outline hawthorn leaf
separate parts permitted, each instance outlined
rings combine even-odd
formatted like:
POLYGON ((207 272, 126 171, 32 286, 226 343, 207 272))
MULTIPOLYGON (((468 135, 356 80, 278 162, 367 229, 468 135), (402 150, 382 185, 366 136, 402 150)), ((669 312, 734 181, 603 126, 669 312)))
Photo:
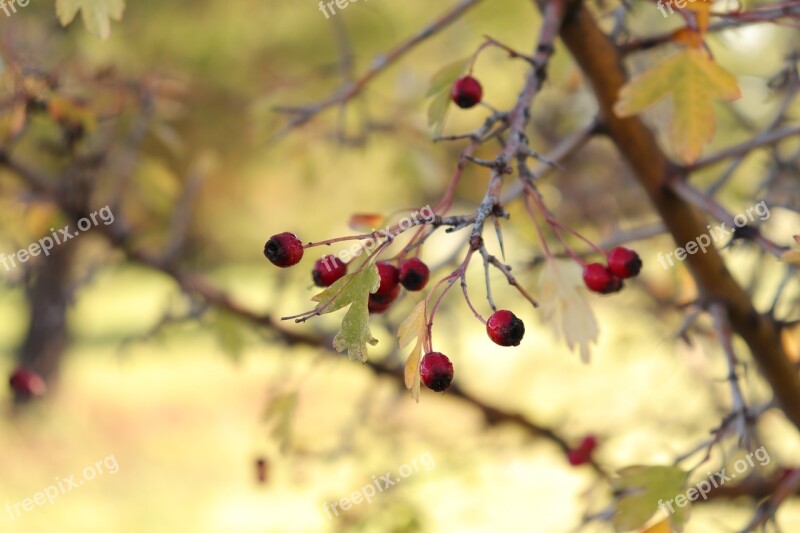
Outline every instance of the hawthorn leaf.
POLYGON ((670 94, 672 101, 672 112, 670 128, 671 142, 676 152, 685 162, 690 163, 698 158, 704 145, 713 139, 717 127, 712 103, 716 100, 736 100, 742 95, 736 79, 732 74, 716 63, 702 49, 688 48, 670 57, 629 81, 620 91, 614 110, 618 117, 629 117, 640 113, 670 94))
POLYGON ((430 81, 428 89, 426 93, 426 97, 430 97, 435 95, 442 91, 447 90, 448 94, 451 86, 461 75, 466 69, 468 65, 469 59, 464 58, 453 62, 443 67, 433 75, 430 81))
POLYGON ((659 507, 659 499, 665 504, 673 499, 672 508, 674 512, 669 513, 668 518, 673 529, 680 531, 688 519, 690 506, 680 507, 673 502, 676 496, 683 494, 688 475, 686 471, 674 466, 663 466, 637 465, 624 468, 616 473, 619 477, 611 481, 617 498, 615 514, 612 519, 614 527, 618 530, 629 530, 641 527, 657 512, 664 513, 659 507))
POLYGON ((581 293, 583 285, 581 268, 572 261, 549 259, 545 263, 539 278, 538 299, 543 320, 554 328, 557 338, 563 333, 568 349, 573 350, 575 346, 579 346, 582 361, 588 363, 590 359, 590 343, 596 343, 599 332, 599 328, 593 311, 581 293))
POLYGON ((121 21, 125 6, 125 0, 56 0, 56 13, 61 25, 65 27, 73 21, 78 11, 81 11, 84 24, 89 32, 102 39, 106 39, 110 34, 110 19, 121 21))
POLYGON ((312 300, 318 302, 317 309, 321 314, 327 314, 349 306, 342 322, 340 330, 333 340, 333 347, 338 352, 346 352, 351 360, 363 362, 367 359, 367 343, 374 346, 378 341, 372 336, 369 325, 368 298, 370 294, 376 291, 380 283, 380 277, 376 266, 372 264, 359 271, 342 277, 325 290, 314 296, 312 300))
POLYGON ((436 137, 440 136, 443 129, 445 120, 450 102, 450 96, 449 91, 441 91, 431 102, 428 109, 428 126, 432 127, 434 136, 436 137))
POLYGON ((416 339, 416 342, 405 363, 404 373, 405 385, 411 392, 413 398, 419 403, 420 383, 420 374, 419 369, 423 347, 427 338, 427 326, 425 316, 425 311, 426 303, 424 299, 413 309, 409 315, 400 325, 398 331, 398 338, 400 349, 410 344, 412 340, 416 339))

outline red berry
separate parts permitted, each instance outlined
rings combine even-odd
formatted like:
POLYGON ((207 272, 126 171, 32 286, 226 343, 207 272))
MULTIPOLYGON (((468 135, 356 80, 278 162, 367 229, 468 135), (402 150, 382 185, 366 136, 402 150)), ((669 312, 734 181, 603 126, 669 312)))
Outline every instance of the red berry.
POLYGON ((623 283, 621 279, 613 274, 607 267, 599 263, 592 263, 585 266, 583 273, 583 278, 584 282, 589 289, 600 294, 607 294, 619 291, 623 287, 623 283))
POLYGON ((300 262, 304 253, 303 245, 295 234, 288 232, 273 235, 266 243, 264 249, 264 254, 270 262, 279 267, 283 268, 292 266, 300 262))
POLYGON ((328 255, 316 261, 312 273, 313 280, 316 285, 322 287, 328 287, 347 273, 347 265, 333 255, 328 255))
POLYGON ((401 289, 398 283, 392 291, 387 294, 370 294, 368 300, 368 309, 370 313, 382 313, 387 310, 400 294, 401 289))
POLYGON ((613 274, 623 279, 633 277, 638 275, 642 266, 642 261, 635 251, 622 247, 615 247, 608 255, 608 268, 613 274))
POLYGON ((423 289, 429 281, 430 273, 429 269, 426 264, 417 258, 414 258, 403 261, 399 266, 399 280, 405 289, 412 291, 418 291, 423 289))
POLYGON ((495 312, 488 320, 486 326, 487 332, 492 341, 501 346, 518 346, 522 340, 525 330, 524 323, 510 311, 506 310, 501 310, 495 312))
POLYGON ((399 270, 394 266, 386 262, 379 262, 376 264, 380 277, 380 284, 378 290, 373 294, 378 295, 384 295, 392 293, 399 284, 399 270))
POLYGON ((470 108, 480 103, 482 96, 482 87, 478 80, 471 76, 465 76, 456 81, 453 86, 451 92, 451 97, 454 103, 461 108, 470 108))
POLYGON ((592 435, 585 436, 577 447, 572 449, 567 452, 567 456, 569 463, 573 466, 577 466, 591 462, 591 456, 593 451, 597 445, 597 439, 592 435))
POLYGON ((570 450, 567 453, 568 462, 573 466, 579 466, 590 462, 591 458, 591 453, 584 450, 578 449, 570 450))
POLYGON ((24 367, 18 367, 11 375, 9 379, 9 385, 18 397, 27 398, 34 396, 42 396, 46 390, 46 385, 43 379, 36 372, 24 367))
POLYGON ((448 357, 441 353, 437 352, 432 352, 425 355, 420 362, 420 375, 422 383, 428 388, 437 392, 441 392, 447 389, 450 385, 454 376, 453 366, 448 357))
POLYGON ((596 448, 598 443, 596 437, 592 435, 586 435, 582 440, 578 447, 580 449, 586 451, 590 453, 596 448))

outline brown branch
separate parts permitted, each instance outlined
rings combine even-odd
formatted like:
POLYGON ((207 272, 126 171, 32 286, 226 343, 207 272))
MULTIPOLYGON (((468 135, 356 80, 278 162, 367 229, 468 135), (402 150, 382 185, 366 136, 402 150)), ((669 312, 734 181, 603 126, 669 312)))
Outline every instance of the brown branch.
MULTIPOLYGON (((668 185, 678 169, 661 151, 652 132, 637 117, 619 118, 613 113, 613 106, 626 79, 620 52, 599 27, 589 11, 580 1, 571 0, 561 31, 561 37, 591 84, 599 106, 599 114, 605 130, 633 170, 637 178, 646 191, 676 243, 690 242, 706 231, 706 223, 698 211, 672 191, 668 185)), ((689 255, 686 262, 700 290, 712 301, 719 302, 725 308, 734 331, 744 339, 789 420, 800 430, 800 377, 783 350, 778 329, 769 317, 758 313, 747 295, 730 274, 717 250, 709 249, 705 255, 689 255)), ((543 12, 550 3, 545 0, 536 0, 543 12)))

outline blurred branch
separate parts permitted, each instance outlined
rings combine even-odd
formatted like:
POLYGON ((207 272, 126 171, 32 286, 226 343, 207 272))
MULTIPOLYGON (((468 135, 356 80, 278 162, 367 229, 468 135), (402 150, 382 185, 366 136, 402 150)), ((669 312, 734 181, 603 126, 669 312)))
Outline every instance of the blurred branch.
POLYGON ((361 76, 342 87, 332 96, 317 103, 300 106, 279 106, 273 109, 292 116, 287 125, 274 135, 273 141, 283 137, 295 128, 305 125, 320 113, 334 106, 346 103, 362 92, 368 83, 421 43, 458 19, 481 0, 461 0, 435 20, 407 40, 399 44, 384 54, 376 56, 371 65, 361 76))

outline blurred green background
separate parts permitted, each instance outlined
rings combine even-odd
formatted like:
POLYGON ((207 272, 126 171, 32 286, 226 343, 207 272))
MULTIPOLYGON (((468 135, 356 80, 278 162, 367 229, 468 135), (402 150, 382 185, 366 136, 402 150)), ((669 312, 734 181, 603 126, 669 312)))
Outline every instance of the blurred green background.
MULTIPOLYGON (((570 532, 579 525, 584 510, 600 511, 609 501, 587 467, 569 467, 560 448, 510 423, 487 427, 479 411, 455 398, 423 391, 419 405, 396 383, 330 352, 282 344, 233 318, 212 311, 197 320, 171 324, 150 335, 165 313, 187 309, 182 292, 168 276, 126 263, 95 235, 82 236, 77 279, 99 265, 90 280, 79 288, 68 314, 71 339, 58 379, 44 399, 22 409, 12 408, 5 388, 0 393, 6 412, 0 421, 0 530, 9 532, 94 531, 124 532, 487 531, 570 532), (13 520, 4 509, 110 456, 120 466, 13 520), (330 519, 323 507, 424 455, 434 461, 385 492, 330 519), (257 481, 256 459, 266 459, 266 482, 257 481)), ((152 124, 133 164, 135 181, 123 207, 144 247, 159 247, 168 232, 171 211, 192 168, 208 173, 191 218, 191 247, 183 265, 203 272, 252 309, 281 316, 308 310, 313 292, 307 266, 278 272, 260 253, 267 236, 289 229, 312 241, 348 234, 347 220, 354 211, 387 213, 437 202, 452 174, 460 145, 432 144, 426 122, 426 83, 440 67, 472 53, 487 34, 523 51, 533 47, 541 18, 529 2, 485 2, 374 81, 341 119, 351 143, 336 143, 337 110, 277 141, 272 138, 286 120, 271 108, 326 99, 339 85, 341 32, 347 35, 357 71, 439 14, 445 4, 375 0, 358 2, 327 20, 311 0, 153 1, 130 2, 106 42, 89 35, 79 21, 61 30, 50 2, 38 2, 0 20, 3 45, 45 71, 64 69, 66 90, 94 102, 95 93, 80 83, 89 73, 107 67, 123 78, 144 80, 163 89, 156 103, 161 121, 152 124), (364 117, 382 127, 363 135, 364 117)), ((682 267, 662 271, 655 258, 675 247, 664 235, 636 245, 645 263, 642 280, 614 299, 590 299, 602 328, 591 365, 584 365, 497 276, 495 298, 523 318, 528 332, 519 350, 494 346, 454 290, 433 330, 435 346, 454 360, 458 385, 487 404, 521 413, 576 444, 588 432, 600 436, 597 459, 609 470, 633 464, 666 464, 708 436, 729 403, 724 362, 712 334, 698 335, 692 348, 673 338, 683 316, 652 298, 691 297, 691 283, 682 267)), ((541 186, 551 209, 593 239, 658 220, 610 146, 600 140, 541 186)), ((756 124, 767 123, 778 102, 767 97, 766 78, 779 69, 797 30, 764 26, 709 39, 718 60, 739 76, 744 95, 731 112, 720 109, 716 148, 742 139, 741 115, 756 124)), ((542 152, 591 118, 595 105, 568 56, 559 45, 547 84, 533 107, 532 144, 542 152)), ((56 216, 45 204, 21 202, 14 176, 2 173, 0 251, 10 252, 42 236, 42 220, 56 216)), ((20 272, 0 272, 0 375, 10 372, 28 323, 20 272)), ((498 108, 511 106, 520 87, 525 65, 490 49, 475 65, 488 101, 498 108)), ((540 252, 532 229, 515 205, 506 232, 508 259, 528 287, 535 288, 537 272, 523 265, 540 252)), ((725 531, 743 525, 752 516, 752 504, 737 501, 694 506, 687 532, 725 531)), ((773 464, 798 465, 800 439, 777 412, 763 416, 762 435, 773 464)), ((415 301, 409 296, 373 324, 380 344, 370 352, 375 360, 402 361, 393 335, 415 301)), ((763 162, 752 156, 723 198, 733 213, 750 206, 763 162)), ((470 167, 458 191, 454 213, 469 212, 484 193, 487 172, 470 167)), ((740 248, 724 252, 738 277, 780 278, 740 248)), ((663 19, 654 7, 640 2, 632 26, 643 33, 664 31, 680 21, 663 19)), ((782 243, 797 229, 798 217, 775 207, 765 231, 782 243)), ((482 123, 483 111, 450 112, 445 132, 466 132, 482 123)), ((447 236, 431 242, 424 255, 434 265, 447 258, 461 240, 447 236)), ((301 332, 332 333, 342 313, 288 328, 301 332)), ((788 502, 777 515, 786 532, 800 528, 800 504, 788 502)), ((769 397, 754 374, 745 381, 750 399, 769 397)), ((483 310, 480 268, 470 277, 483 310)), ((496 146, 486 146, 477 157, 494 157, 496 146)), ((35 158, 35 147, 22 144, 19 152, 35 158)), ((646 65, 665 51, 634 59, 646 65)), ((656 109, 651 118, 657 126, 665 120, 656 109)), ((609 531, 606 525, 591 525, 585 531, 609 531)))

